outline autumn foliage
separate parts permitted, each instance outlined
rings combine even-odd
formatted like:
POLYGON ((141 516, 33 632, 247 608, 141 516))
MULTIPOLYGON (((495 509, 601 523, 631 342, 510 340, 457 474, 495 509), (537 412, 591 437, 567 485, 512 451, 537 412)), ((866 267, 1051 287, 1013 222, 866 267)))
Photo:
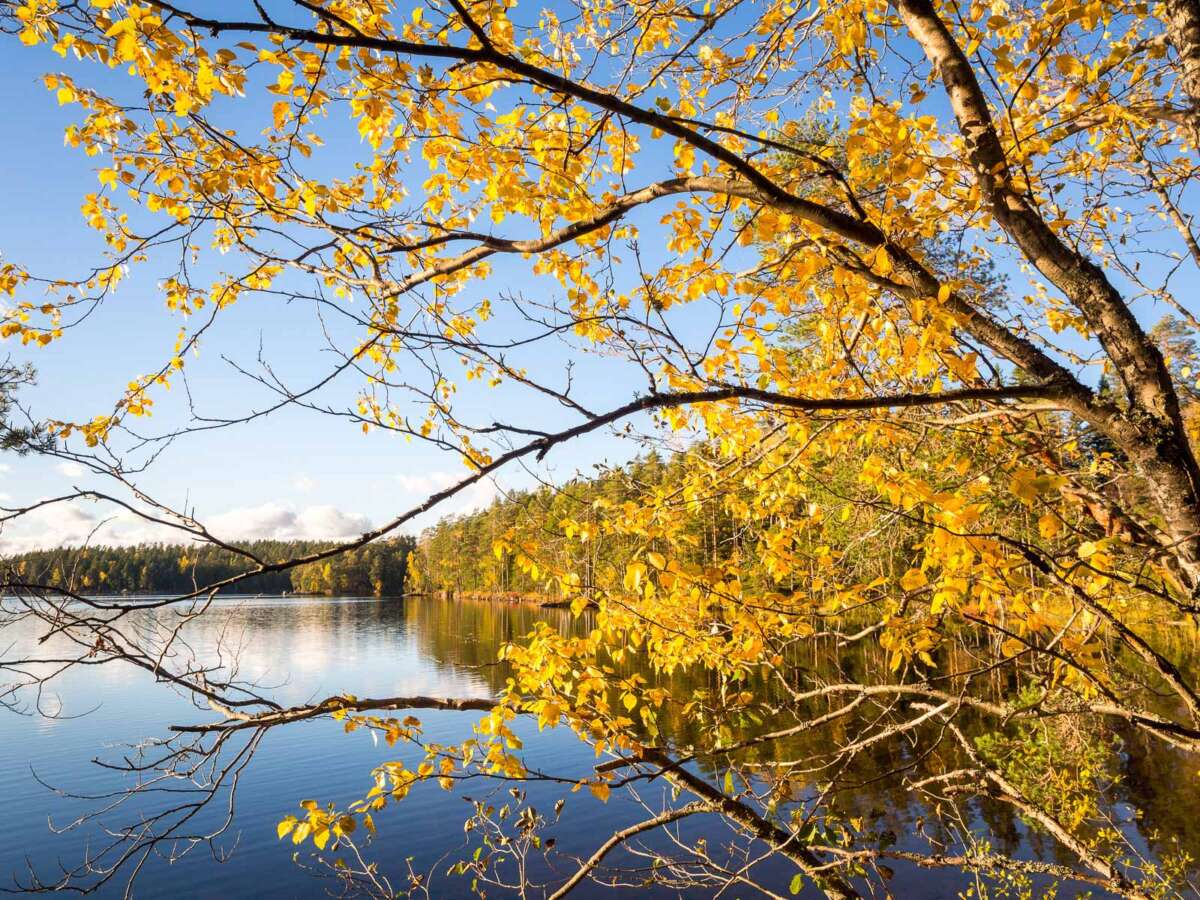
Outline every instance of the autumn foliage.
MULTIPOLYGON (((835 897, 867 896, 883 862, 955 869, 1007 886, 1035 875, 1128 897, 1184 896, 1192 862, 1169 841, 1145 854, 1113 820, 1114 736, 1171 748, 1193 773, 1200 761, 1200 671, 1187 662, 1200 600, 1200 472, 1195 453, 1194 292, 1200 272, 1196 177, 1200 156, 1200 6, 1194 1, 758 0, 524 3, 517 0, 327 0, 255 3, 4 0, 0 24, 17 42, 76 61, 44 79, 51 100, 78 111, 65 138, 97 171, 81 213, 109 249, 89 272, 33 272, 4 261, 2 336, 29 346, 87 338, 87 311, 146 269, 179 333, 155 372, 133 373, 126 392, 90 420, 49 422, 63 452, 113 477, 114 495, 207 541, 203 524, 138 492, 121 454, 145 451, 130 435, 207 345, 209 326, 235 304, 279 301, 280 318, 308 306, 343 323, 336 365, 275 391, 275 404, 348 419, 347 441, 387 430, 460 456, 464 477, 357 541, 288 559, 244 554, 245 568, 221 583, 321 561, 395 531, 477 481, 596 433, 615 433, 670 457, 652 477, 631 469, 545 491, 519 515, 487 519, 486 553, 463 564, 567 601, 592 627, 571 634, 543 626, 504 650, 512 679, 460 744, 428 744, 420 767, 382 766, 349 809, 311 801, 279 832, 322 849, 387 835, 380 812, 426 780, 452 790, 461 777, 528 779, 513 721, 572 729, 598 753, 596 770, 572 782, 600 797, 661 777, 678 798, 616 843, 692 815, 722 815, 740 836, 791 862, 801 885, 835 897), (898 792, 923 798, 954 842, 898 850, 845 808, 855 777, 890 779, 898 792), (957 818, 973 800, 1003 805, 1058 849, 1044 864, 997 852, 957 818), (892 768, 864 773, 857 763, 878 747, 907 748, 892 768), (354 383, 356 401, 335 409, 317 393, 333 380, 354 383), (673 690, 678 672, 703 672, 710 689, 673 690), (219 277, 194 279, 193 259, 219 260, 219 277), (667 722, 696 725, 685 746, 667 722), (797 758, 794 740, 820 734, 797 758)), ((214 679, 204 688, 228 717, 197 734, 273 728, 320 714, 416 743, 422 728, 405 707, 467 708, 451 699, 334 697, 310 709, 230 708, 214 679)), ((701 848, 656 874, 671 886, 718 889, 730 874, 701 848)), ((484 884, 537 827, 530 817, 519 841, 460 868, 484 884)), ((432 532, 419 555, 428 584, 457 578, 432 532)), ((545 891, 559 897, 590 876, 609 849, 576 848, 577 874, 545 891)), ((87 647, 97 619, 55 608, 87 647)), ((54 584, 16 585, 29 598, 54 584)))

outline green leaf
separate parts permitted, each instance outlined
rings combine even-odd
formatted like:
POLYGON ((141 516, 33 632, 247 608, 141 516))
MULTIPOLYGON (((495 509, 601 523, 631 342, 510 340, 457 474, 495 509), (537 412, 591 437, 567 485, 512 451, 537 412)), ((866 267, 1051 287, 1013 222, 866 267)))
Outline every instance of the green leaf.
POLYGON ((801 873, 796 873, 790 883, 789 890, 792 895, 796 895, 800 893, 803 885, 803 878, 801 873))

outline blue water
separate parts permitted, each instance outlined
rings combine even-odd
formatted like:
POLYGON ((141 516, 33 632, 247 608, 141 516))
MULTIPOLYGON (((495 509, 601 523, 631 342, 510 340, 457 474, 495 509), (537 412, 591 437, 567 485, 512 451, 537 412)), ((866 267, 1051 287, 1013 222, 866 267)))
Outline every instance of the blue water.
MULTIPOLYGON (((236 657, 243 678, 276 686, 271 695, 282 704, 298 704, 349 691, 359 696, 425 695, 488 698, 502 685, 503 672, 492 663, 499 643, 526 633, 537 616, 569 629, 565 612, 498 605, 343 598, 260 598, 224 601, 186 632, 199 658, 236 657)), ((43 697, 26 694, 27 715, 0 710, 0 873, 13 887, 52 882, 105 844, 105 828, 119 828, 186 795, 163 793, 134 799, 62 833, 55 832, 82 814, 101 810, 132 783, 129 775, 94 764, 131 758, 131 746, 148 737, 164 737, 170 724, 210 722, 220 718, 138 669, 118 663, 72 669, 59 677, 43 697)), ((339 887, 309 855, 276 838, 275 825, 307 798, 344 805, 367 794, 372 767, 386 760, 413 759, 411 751, 388 747, 364 729, 347 735, 339 723, 313 720, 270 732, 239 779, 232 824, 211 848, 201 843, 177 859, 171 846, 158 847, 130 883, 131 866, 99 884, 98 897, 279 898, 326 896, 339 887)), ((419 785, 408 798, 378 815, 379 837, 367 851, 397 890, 408 890, 410 869, 435 898, 468 896, 470 878, 445 874, 449 866, 473 853, 463 829, 472 798, 491 790, 496 807, 508 799, 504 790, 473 782, 447 794, 434 785, 419 785)), ((605 805, 587 794, 545 784, 529 787, 529 800, 552 820, 554 800, 567 797, 560 819, 544 831, 563 851, 534 861, 526 876, 532 881, 560 882, 614 829, 647 817, 646 808, 618 793, 605 805)), ((540 733, 528 723, 519 724, 527 767, 570 777, 585 775, 596 762, 591 750, 562 729, 540 733)), ((960 874, 901 869, 889 885, 896 897, 954 898, 968 884, 960 874)), ((420 712, 427 740, 451 742, 467 735, 478 713, 420 712)), ((704 838, 714 847, 729 837, 728 827, 711 817, 694 817, 678 827, 682 842, 704 838)), ((755 875, 785 897, 795 869, 782 860, 757 865, 755 875)), ((3 658, 12 660, 27 650, 36 635, 31 622, 5 628, 3 658)), ((200 832, 221 822, 227 797, 196 816, 200 832)), ((654 811, 663 809, 665 786, 655 783, 641 790, 641 801, 654 811)), ((713 891, 657 889, 656 896, 707 896, 713 891)), ((611 896, 612 890, 588 883, 573 896, 611 896)), ((616 853, 612 860, 646 867, 650 861, 616 853)), ((755 891, 734 886, 722 896, 759 896, 755 891)), ((97 885, 96 876, 76 882, 81 887, 97 885)), ((647 843, 670 850, 662 836, 647 843)), ((163 785, 177 791, 187 784, 163 785)))
MULTIPOLYGON (((228 602, 208 621, 197 623, 190 640, 200 656, 217 648, 218 635, 238 645, 242 673, 254 680, 279 685, 271 695, 283 704, 295 704, 349 691, 365 697, 409 694, 486 697, 494 694, 500 678, 494 667, 474 668, 475 662, 493 660, 499 640, 524 631, 532 613, 498 606, 469 617, 477 631, 428 615, 443 607, 359 598, 262 598, 228 602), (444 637, 458 660, 434 647, 444 637)), ((142 738, 166 735, 170 723, 201 723, 219 719, 141 671, 120 663, 75 669, 60 676, 39 703, 56 717, 0 711, 0 872, 12 887, 55 881, 63 866, 76 867, 88 849, 104 845, 104 827, 121 827, 137 817, 121 806, 72 831, 53 833, 81 814, 102 808, 107 800, 83 801, 57 793, 100 795, 130 786, 130 778, 92 763, 121 761, 142 738)), ((305 865, 307 854, 293 862, 293 844, 276 839, 275 824, 308 797, 343 805, 362 796, 372 787, 371 768, 384 761, 413 756, 374 739, 367 730, 346 734, 339 723, 312 720, 269 733, 239 781, 233 825, 212 850, 202 845, 171 862, 167 846, 146 861, 130 889, 128 872, 119 872, 99 889, 98 897, 136 896, 185 898, 322 896, 338 886, 305 865)), ((450 863, 470 856, 462 826, 470 810, 462 789, 449 794, 432 785, 421 785, 401 803, 377 816, 381 835, 371 853, 399 887, 407 887, 408 856, 415 871, 429 877, 433 896, 463 896, 470 886, 462 877, 444 875, 450 863)), ((605 832, 638 814, 617 798, 605 805, 583 792, 569 795, 559 825, 547 834, 585 836, 577 851, 586 855, 605 832)), ((526 760, 534 768, 583 774, 594 760, 570 733, 521 729, 527 739, 526 760)), ((478 713, 421 712, 426 739, 448 742, 467 734, 478 713)), ((6 628, 5 639, 17 642, 4 656, 14 659, 33 633, 30 625, 6 628)), ((547 812, 564 791, 542 788, 547 812)), ((224 811, 210 808, 201 818, 211 826, 224 811)))

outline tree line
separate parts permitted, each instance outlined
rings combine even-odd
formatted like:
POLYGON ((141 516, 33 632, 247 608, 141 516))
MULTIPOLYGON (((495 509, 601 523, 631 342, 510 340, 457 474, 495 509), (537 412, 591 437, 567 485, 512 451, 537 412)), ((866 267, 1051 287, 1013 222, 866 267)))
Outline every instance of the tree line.
MULTIPOLYGON (((0 560, 0 567, 26 584, 51 584, 72 592, 112 594, 137 593, 182 594, 246 571, 246 559, 218 546, 148 543, 131 546, 64 547, 19 553, 0 560)), ((414 546, 414 538, 403 536, 395 539, 374 542, 342 555, 279 572, 262 573, 230 586, 229 593, 288 593, 390 596, 403 594, 409 554, 414 546)), ((262 560, 289 559, 328 549, 330 542, 308 541, 257 540, 244 547, 262 560)))
MULTIPOLYGON (((835 555, 842 569, 867 580, 903 573, 911 565, 921 529, 909 520, 877 514, 845 499, 856 492, 864 465, 872 453, 848 446, 823 481, 783 508, 747 518, 747 511, 755 502, 753 489, 723 462, 716 446, 707 442, 668 456, 651 449, 623 465, 600 468, 593 477, 579 476, 562 485, 510 491, 479 512, 446 517, 422 533, 413 552, 410 580, 414 589, 461 599, 535 600, 548 603, 580 594, 592 600, 609 584, 622 581, 628 564, 640 556, 669 553, 680 563, 712 571, 736 565, 744 591, 791 593, 801 587, 808 588, 835 555), (784 548, 777 531, 781 519, 794 514, 806 520, 809 526, 791 531, 784 548), (630 527, 627 517, 648 511, 647 527, 630 527), (654 522, 670 521, 670 536, 654 522)), ((1037 523, 1016 500, 995 513, 1026 535, 1037 535, 1037 523)), ((967 439, 951 440, 963 454, 976 452, 967 439)), ((1082 448, 1079 462, 1097 452, 1089 445, 1082 448)), ((906 462, 897 455, 886 462, 897 466, 906 462)), ((1056 433, 1065 437, 1067 422, 1056 433)))

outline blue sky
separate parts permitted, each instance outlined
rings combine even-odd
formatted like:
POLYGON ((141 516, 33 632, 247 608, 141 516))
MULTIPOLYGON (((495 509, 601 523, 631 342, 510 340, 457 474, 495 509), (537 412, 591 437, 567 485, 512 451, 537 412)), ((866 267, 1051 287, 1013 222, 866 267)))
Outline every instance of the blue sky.
MULTIPOLYGON (((174 443, 138 483, 162 502, 191 507, 221 536, 340 537, 386 521, 467 472, 458 458, 381 431, 365 435, 351 422, 299 410, 286 410, 247 425, 190 436, 174 443)), ((60 107, 40 81, 45 72, 78 70, 78 63, 6 39, 0 90, 0 176, 6 199, 0 207, 0 254, 35 273, 78 273, 101 258, 102 242, 84 223, 78 209, 85 194, 98 189, 95 172, 101 162, 63 145, 63 130, 78 114, 78 107, 60 107)), ((40 383, 20 396, 36 416, 81 420, 109 411, 131 377, 156 369, 169 357, 180 320, 166 309, 155 282, 166 270, 152 263, 134 272, 86 323, 46 348, 30 349, 10 341, 0 351, 36 365, 40 383)), ((269 404, 272 396, 236 372, 221 355, 252 369, 261 343, 275 370, 300 382, 330 363, 312 308, 284 308, 281 303, 253 298, 228 309, 198 358, 189 360, 188 381, 200 411, 213 416, 234 415, 269 404)), ((105 488, 106 480, 68 462, 9 455, 0 460, 0 505, 12 506, 59 494, 74 485, 105 488)), ((0 533, 0 551, 84 539, 111 511, 88 505, 47 510, 0 533)), ((589 379, 620 403, 645 385, 634 372, 584 360, 566 349, 540 349, 535 361, 544 373, 564 372, 568 358, 576 362, 576 379, 589 379)), ((463 395, 462 412, 545 427, 546 415, 567 421, 556 412, 531 405, 529 397, 504 390, 463 395)), ((626 460, 635 447, 598 435, 554 452, 540 474, 558 480, 595 462, 626 460)), ((502 290, 553 290, 529 277, 528 263, 500 260, 486 289, 493 298, 502 290)), ((184 391, 157 392, 154 417, 144 422, 146 431, 165 430, 187 419, 184 391)), ((160 538, 163 532, 121 515, 98 531, 95 541, 127 542, 160 538)), ((497 487, 481 483, 418 524, 488 502, 497 487)), ((356 141, 330 148, 329 167, 343 166, 361 153, 356 141)), ((347 380, 324 395, 332 404, 348 401, 360 383, 347 380)), ((532 484, 530 474, 515 469, 498 479, 499 490, 532 484)), ((86 66, 88 79, 124 77, 86 66)), ((219 259, 202 273, 216 275, 219 259)))

